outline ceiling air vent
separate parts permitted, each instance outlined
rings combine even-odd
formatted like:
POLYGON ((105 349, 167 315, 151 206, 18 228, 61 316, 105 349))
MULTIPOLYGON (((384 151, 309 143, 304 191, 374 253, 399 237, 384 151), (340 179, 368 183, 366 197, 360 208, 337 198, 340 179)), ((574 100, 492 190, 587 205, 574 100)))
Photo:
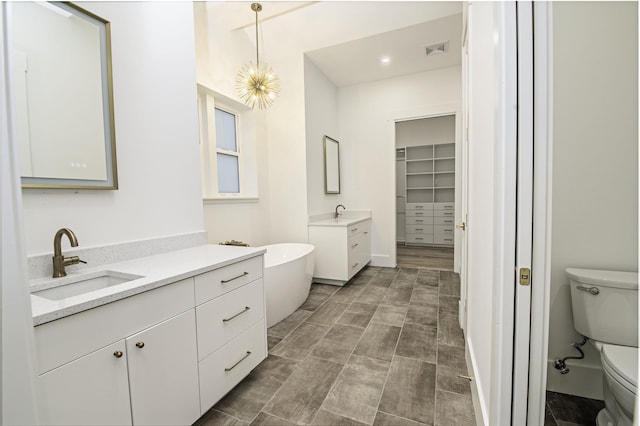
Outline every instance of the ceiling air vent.
POLYGON ((448 52, 449 48, 449 41, 445 41, 426 46, 425 45, 426 56, 433 56, 442 54, 448 52))

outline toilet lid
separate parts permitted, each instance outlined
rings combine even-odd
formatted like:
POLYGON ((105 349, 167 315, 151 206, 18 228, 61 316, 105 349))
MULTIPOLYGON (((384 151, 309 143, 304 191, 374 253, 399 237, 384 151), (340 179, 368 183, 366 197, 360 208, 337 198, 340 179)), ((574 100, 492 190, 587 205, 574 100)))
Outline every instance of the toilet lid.
POLYGON ((602 359, 612 370, 616 372, 619 377, 627 382, 637 389, 638 369, 638 348, 634 347, 621 346, 604 344, 602 348, 602 359))

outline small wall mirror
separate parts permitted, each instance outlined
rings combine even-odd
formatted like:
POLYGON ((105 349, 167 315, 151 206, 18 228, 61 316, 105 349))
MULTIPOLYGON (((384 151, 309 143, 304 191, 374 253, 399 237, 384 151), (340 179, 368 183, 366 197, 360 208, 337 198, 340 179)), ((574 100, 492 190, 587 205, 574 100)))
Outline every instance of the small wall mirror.
POLYGON ((340 194, 340 170, 339 147, 339 142, 325 135, 324 138, 324 153, 325 175, 325 194, 340 194))
POLYGON ((20 166, 23 188, 118 189, 117 178, 111 68, 110 26, 109 22, 75 5, 65 2, 13 2, 11 6, 13 66, 13 81, 18 145, 20 149, 20 166))

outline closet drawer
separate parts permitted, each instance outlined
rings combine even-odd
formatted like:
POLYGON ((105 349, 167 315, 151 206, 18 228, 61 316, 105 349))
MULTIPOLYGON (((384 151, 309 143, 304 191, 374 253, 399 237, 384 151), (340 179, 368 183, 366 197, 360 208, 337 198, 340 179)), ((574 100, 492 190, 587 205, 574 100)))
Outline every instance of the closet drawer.
POLYGON ((195 277, 195 294, 196 306, 262 277, 262 256, 258 256, 253 258, 232 264, 219 269, 202 274, 195 277))
POLYGON ((419 210, 410 210, 412 211, 407 210, 406 213, 407 217, 433 217, 434 213, 433 210, 427 210, 423 211, 419 210))
POLYGON ((454 222, 454 220, 453 216, 437 216, 439 217, 434 217, 434 225, 438 225, 449 226, 449 227, 453 226, 454 222))
POLYGON ((252 325, 264 317, 264 309, 263 280, 259 279, 255 281, 203 304, 196 308, 196 315, 198 346, 198 359, 201 360, 246 330, 252 325))
POLYGON ((433 217, 425 217, 407 216, 406 219, 406 224, 409 225, 433 225, 433 217))
POLYGON ((431 203, 407 203, 406 205, 406 209, 407 211, 411 210, 412 211, 418 210, 423 211, 429 211, 433 210, 433 204, 431 203))
POLYGON ((409 234, 433 234, 434 230, 432 225, 407 225, 406 228, 406 233, 409 234))
POLYGON ((451 211, 455 210, 455 203, 433 203, 433 209, 436 211, 447 210, 451 210, 451 211))
POLYGON ((436 244, 440 244, 453 245, 454 241, 453 240, 453 235, 435 235, 434 237, 434 241, 432 241, 436 244))
POLYGON ((199 363, 201 413, 203 414, 237 384, 266 357, 266 333, 264 320, 262 320, 206 358, 199 363))
POLYGON ((406 243, 419 243, 430 244, 434 242, 434 236, 431 234, 407 234, 406 237, 406 243))
POLYGON ((454 227, 451 225, 434 225, 434 235, 453 235, 454 231, 454 227))

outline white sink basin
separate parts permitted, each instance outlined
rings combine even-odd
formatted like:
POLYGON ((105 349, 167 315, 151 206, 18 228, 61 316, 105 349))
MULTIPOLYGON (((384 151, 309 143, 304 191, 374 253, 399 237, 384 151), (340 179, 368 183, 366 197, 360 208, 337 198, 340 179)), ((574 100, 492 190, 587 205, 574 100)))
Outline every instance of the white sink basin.
POLYGON ((36 296, 55 301, 75 296, 106 288, 144 277, 138 275, 130 274, 114 271, 105 270, 103 271, 72 277, 61 278, 60 280, 65 280, 64 284, 51 288, 31 293, 36 296))

